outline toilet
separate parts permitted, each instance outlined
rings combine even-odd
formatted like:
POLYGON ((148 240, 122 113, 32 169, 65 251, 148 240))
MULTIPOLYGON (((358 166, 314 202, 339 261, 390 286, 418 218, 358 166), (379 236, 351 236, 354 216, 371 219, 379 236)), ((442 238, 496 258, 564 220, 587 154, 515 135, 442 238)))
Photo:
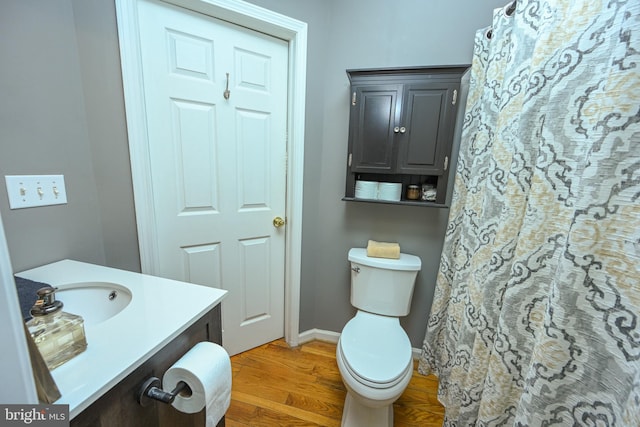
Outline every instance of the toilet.
POLYGON ((417 256, 401 253, 399 259, 392 259, 368 257, 366 248, 351 248, 348 257, 351 267, 351 303, 358 311, 342 330, 336 349, 337 364, 347 391, 341 425, 345 427, 393 427, 393 404, 401 395, 407 386, 413 373, 412 348, 409 338, 399 322, 399 317, 409 314, 416 276, 421 267, 421 260, 417 256))

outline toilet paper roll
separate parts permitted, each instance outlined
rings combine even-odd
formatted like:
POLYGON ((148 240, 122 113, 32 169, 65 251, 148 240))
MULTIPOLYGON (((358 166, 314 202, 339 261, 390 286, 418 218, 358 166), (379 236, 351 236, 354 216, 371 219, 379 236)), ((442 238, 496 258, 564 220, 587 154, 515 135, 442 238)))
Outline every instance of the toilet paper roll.
POLYGON ((395 183, 381 182, 379 184, 378 195, 378 199, 382 200, 391 201, 400 201, 402 192, 402 183, 395 183))
POLYGON ((173 390, 180 381, 184 381, 191 389, 191 394, 180 393, 175 399, 172 405, 179 411, 187 413, 196 413, 206 407, 206 426, 215 426, 224 415, 230 405, 231 391, 231 366, 228 353, 219 345, 209 342, 201 342, 196 345, 166 371, 163 377, 163 390, 173 390))
POLYGON ((376 199, 378 190, 378 182, 374 181, 369 181, 357 180, 355 186, 355 197, 363 199, 376 199))

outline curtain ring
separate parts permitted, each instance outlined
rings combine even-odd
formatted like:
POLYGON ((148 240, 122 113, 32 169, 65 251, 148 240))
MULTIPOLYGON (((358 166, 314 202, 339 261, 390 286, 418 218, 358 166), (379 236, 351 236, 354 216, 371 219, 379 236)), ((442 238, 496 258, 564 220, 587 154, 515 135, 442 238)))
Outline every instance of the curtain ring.
POLYGON ((518 0, 514 0, 506 7, 505 11, 505 15, 509 17, 512 16, 516 9, 517 1, 518 0))

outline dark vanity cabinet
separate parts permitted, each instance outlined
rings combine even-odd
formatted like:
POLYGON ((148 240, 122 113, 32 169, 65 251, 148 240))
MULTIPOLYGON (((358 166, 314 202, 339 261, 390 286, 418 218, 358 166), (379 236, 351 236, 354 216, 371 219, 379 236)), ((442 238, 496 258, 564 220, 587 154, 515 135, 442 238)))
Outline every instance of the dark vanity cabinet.
POLYGON ((467 66, 439 67, 375 70, 347 70, 351 85, 349 136, 346 189, 344 200, 355 201, 355 180, 402 183, 402 200, 396 203, 421 205, 425 206, 444 205, 448 180, 451 151, 462 74, 467 70, 467 66), (405 199, 407 185, 421 185, 426 183, 433 185, 437 191, 436 201, 427 202, 405 199))
MULTIPOLYGON (((137 398, 140 387, 147 379, 154 376, 161 378, 166 370, 170 367, 196 344, 202 341, 208 341, 220 344, 222 340, 221 331, 221 318, 220 303, 203 316, 105 394, 75 417, 70 422, 71 427, 144 427, 203 427, 206 423, 204 410, 194 414, 182 413, 169 404, 152 401, 144 407, 139 404, 137 398)), ((224 418, 219 422, 217 427, 223 427, 225 423, 224 418)))

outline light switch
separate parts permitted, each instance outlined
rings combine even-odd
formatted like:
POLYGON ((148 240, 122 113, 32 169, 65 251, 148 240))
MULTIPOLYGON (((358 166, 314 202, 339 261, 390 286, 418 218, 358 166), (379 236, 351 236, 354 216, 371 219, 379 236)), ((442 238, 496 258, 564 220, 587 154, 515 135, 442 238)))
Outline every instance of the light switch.
POLYGON ((5 178, 9 203, 11 209, 16 209, 40 206, 63 204, 67 203, 66 189, 63 175, 7 175, 5 178))

